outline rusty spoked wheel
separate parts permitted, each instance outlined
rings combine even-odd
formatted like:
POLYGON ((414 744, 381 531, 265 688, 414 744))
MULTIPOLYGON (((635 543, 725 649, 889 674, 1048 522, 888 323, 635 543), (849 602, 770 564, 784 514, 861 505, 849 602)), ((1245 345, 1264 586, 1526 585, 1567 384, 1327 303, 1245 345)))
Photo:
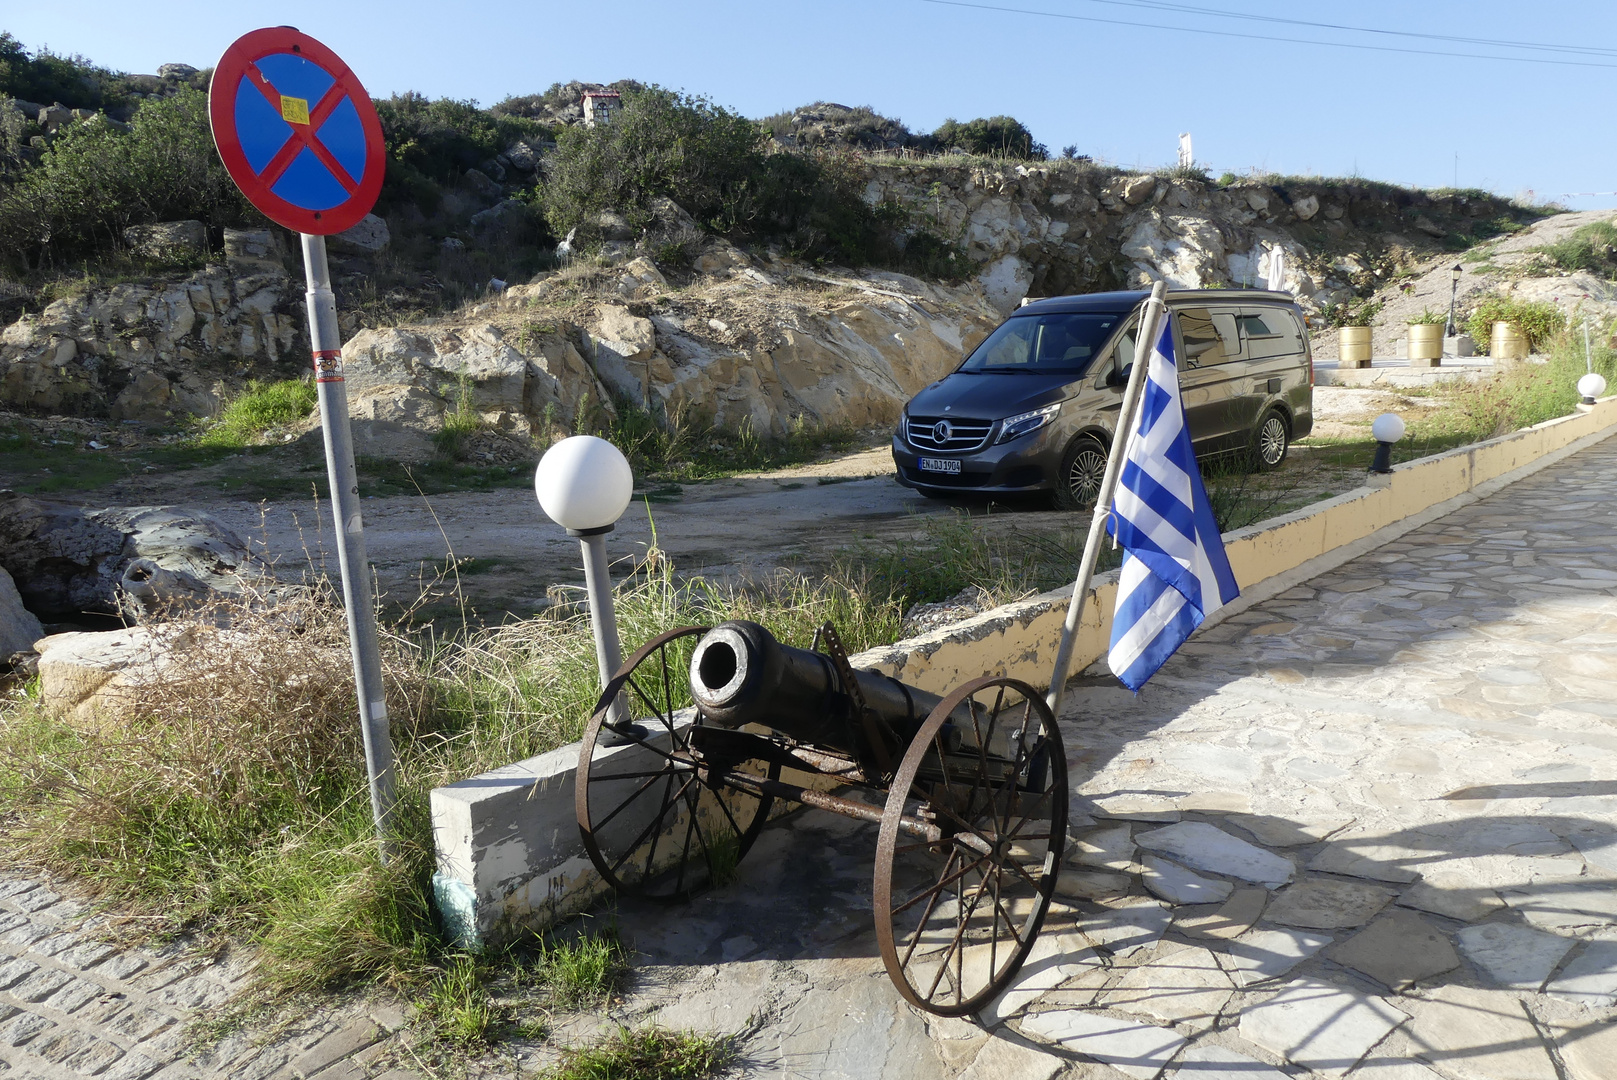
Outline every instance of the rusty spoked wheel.
POLYGON ((683 899, 708 886, 728 884, 767 820, 773 799, 726 785, 717 777, 728 767, 762 778, 776 779, 779 768, 760 761, 713 762, 693 746, 693 732, 705 723, 689 697, 689 661, 704 627, 684 627, 662 634, 643 645, 607 684, 584 734, 575 786, 575 807, 583 844, 596 869, 613 888, 627 893, 668 900, 683 899))
POLYGON ((898 766, 880 829, 874 881, 875 926, 884 964, 897 989, 908 1002, 937 1015, 959 1016, 977 1012, 1011 984, 1030 951, 1048 910, 1065 843, 1068 805, 1066 763, 1058 726, 1042 697, 1025 683, 1000 676, 971 681, 947 696, 926 720, 898 766), (935 840, 913 834, 916 823, 932 826, 935 840))

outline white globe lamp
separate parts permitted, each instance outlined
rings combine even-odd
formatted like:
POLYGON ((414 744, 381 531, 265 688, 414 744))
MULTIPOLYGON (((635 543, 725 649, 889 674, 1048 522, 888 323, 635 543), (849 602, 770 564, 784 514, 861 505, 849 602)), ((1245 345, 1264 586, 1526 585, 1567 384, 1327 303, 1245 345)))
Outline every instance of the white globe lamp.
POLYGON ((1606 379, 1598 373, 1591 372, 1578 379, 1577 390, 1581 397, 1581 403, 1587 405, 1594 405, 1596 401, 1605 391, 1607 387, 1606 379))
POLYGON ((1406 430, 1405 421, 1399 416, 1392 413, 1383 413, 1372 422, 1371 432, 1378 445, 1369 472, 1376 474, 1390 474, 1392 470, 1391 463, 1392 446, 1402 438, 1406 430))
MULTIPOLYGON (((580 540, 583 554, 586 590, 603 691, 622 664, 621 649, 615 617, 605 538, 627 507, 633 492, 633 472, 623 453, 610 442, 593 436, 572 436, 557 443, 544 454, 535 473, 535 492, 544 513, 580 540)), ((628 740, 632 726, 622 724, 623 704, 621 697, 613 702, 606 727, 620 735, 617 741, 608 736, 607 743, 628 740)))
POLYGON ((574 535, 610 531, 627 507, 633 492, 633 473, 628 461, 618 448, 604 439, 583 435, 563 439, 546 452, 538 466, 535 477, 536 494, 544 513, 574 535))

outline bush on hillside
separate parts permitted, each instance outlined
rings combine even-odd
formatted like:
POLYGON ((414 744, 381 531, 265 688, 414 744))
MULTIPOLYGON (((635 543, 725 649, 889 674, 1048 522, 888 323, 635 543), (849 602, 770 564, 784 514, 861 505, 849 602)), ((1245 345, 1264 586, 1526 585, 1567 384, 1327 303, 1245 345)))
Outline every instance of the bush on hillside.
POLYGON ((543 198, 547 221, 558 236, 576 227, 586 239, 596 216, 603 210, 618 210, 637 228, 650 225, 650 203, 659 196, 671 199, 708 227, 723 229, 763 164, 761 131, 750 121, 703 98, 652 87, 624 95, 622 108, 609 124, 569 127, 557 133, 557 149, 547 162, 543 198))
POLYGON ((1610 222, 1602 221, 1580 227, 1560 241, 1539 249, 1557 268, 1569 271, 1583 270, 1608 278, 1617 278, 1617 227, 1610 222))
POLYGON ((0 98, 15 98, 46 105, 58 103, 75 108, 107 108, 121 103, 123 99, 119 74, 78 56, 62 57, 41 49, 30 54, 13 35, 0 30, 0 98))
POLYGON ((1027 128, 1013 117, 1003 115, 987 118, 979 118, 962 123, 950 117, 933 134, 941 147, 962 150, 972 154, 1000 156, 1037 160, 1048 160, 1048 150, 1044 145, 1035 141, 1027 128))
POLYGON ((655 225, 654 200, 666 197, 685 209, 706 229, 738 239, 780 242, 794 256, 858 266, 878 262, 949 277, 965 262, 953 245, 925 233, 901 239, 910 215, 897 206, 872 206, 863 199, 865 181, 859 157, 845 150, 766 154, 764 132, 750 121, 706 100, 653 87, 624 93, 624 106, 610 124, 567 128, 558 134, 556 151, 547 161, 542 200, 549 228, 560 237, 577 228, 575 242, 587 244, 599 239, 598 215, 609 209, 623 215, 636 230, 655 225), (910 246, 924 259, 924 267, 905 258, 910 246))
POLYGON ((444 99, 431 100, 413 91, 375 102, 388 154, 387 175, 379 202, 384 209, 413 202, 429 215, 436 209, 442 186, 453 182, 468 169, 477 168, 518 140, 549 138, 548 129, 535 121, 518 116, 496 115, 478 108, 475 102, 444 99))
POLYGON ((36 165, 23 169, 0 194, 0 258, 27 270, 56 265, 120 248, 124 230, 133 225, 192 218, 211 226, 234 225, 259 220, 230 179, 216 153, 209 126, 206 94, 187 87, 170 97, 141 102, 128 132, 100 118, 76 122, 61 130, 36 165))

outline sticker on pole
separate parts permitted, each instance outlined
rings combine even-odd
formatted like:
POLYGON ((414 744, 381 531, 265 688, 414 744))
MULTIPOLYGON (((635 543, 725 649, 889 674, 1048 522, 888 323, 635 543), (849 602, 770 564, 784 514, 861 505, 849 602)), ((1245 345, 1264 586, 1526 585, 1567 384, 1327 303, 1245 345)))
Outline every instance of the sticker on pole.
POLYGON ((379 195, 385 170, 385 152, 381 127, 374 106, 355 75, 334 53, 318 41, 288 26, 254 30, 235 41, 218 61, 208 95, 211 125, 218 152, 231 177, 253 205, 278 224, 305 234, 331 235, 352 227, 370 211, 379 195))

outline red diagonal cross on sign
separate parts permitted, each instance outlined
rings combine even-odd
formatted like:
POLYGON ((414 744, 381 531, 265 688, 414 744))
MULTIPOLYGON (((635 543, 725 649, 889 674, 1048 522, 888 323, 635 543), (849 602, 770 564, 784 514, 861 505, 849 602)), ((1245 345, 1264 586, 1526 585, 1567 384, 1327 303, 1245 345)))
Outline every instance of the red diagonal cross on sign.
MULTIPOLYGON (((309 125, 290 123, 292 134, 259 175, 263 183, 272 187, 305 147, 311 150, 350 195, 359 186, 315 134, 330 115, 349 95, 341 85, 333 85, 310 111, 309 125)), ((279 114, 282 106, 282 95, 254 64, 249 64, 245 72, 247 80, 253 84, 279 114)))
POLYGON ((372 101, 350 68, 324 44, 294 28, 282 26, 257 29, 235 40, 219 60, 209 91, 209 122, 223 165, 251 204, 277 224, 308 235, 333 235, 355 226, 376 204, 386 173, 386 139, 372 101), (282 94, 266 72, 281 72, 267 58, 293 56, 315 66, 333 81, 317 100, 282 94), (337 186, 312 173, 300 178, 299 158, 307 151, 337 186), (244 126, 254 153, 248 155, 239 124, 244 126), (253 105, 238 112, 236 105, 243 94, 253 105), (256 104, 261 96, 272 107, 269 115, 256 104), (341 136, 327 130, 328 142, 321 137, 322 128, 341 128, 341 136), (360 140, 356 141, 353 120, 357 120, 360 140))

